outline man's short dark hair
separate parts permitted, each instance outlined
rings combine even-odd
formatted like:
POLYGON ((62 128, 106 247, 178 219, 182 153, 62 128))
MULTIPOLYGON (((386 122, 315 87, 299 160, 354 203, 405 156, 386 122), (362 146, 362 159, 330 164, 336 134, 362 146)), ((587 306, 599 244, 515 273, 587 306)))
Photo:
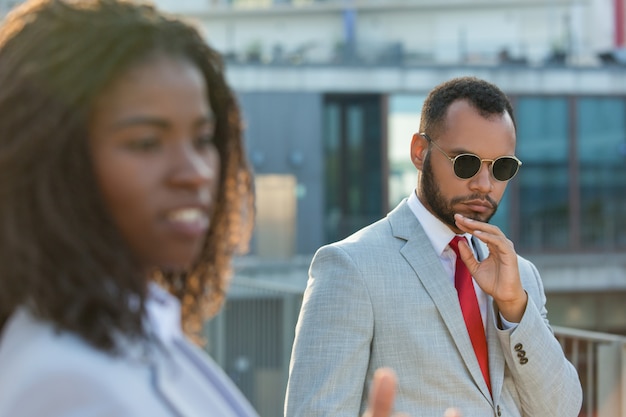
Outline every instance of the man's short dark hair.
POLYGON ((428 95, 423 104, 420 125, 420 131, 434 136, 445 128, 445 119, 448 109, 452 103, 458 100, 467 100, 483 117, 487 118, 498 115, 502 115, 505 111, 509 114, 515 127, 515 121, 512 106, 508 98, 499 87, 493 84, 475 77, 468 76, 451 79, 435 87, 428 95))

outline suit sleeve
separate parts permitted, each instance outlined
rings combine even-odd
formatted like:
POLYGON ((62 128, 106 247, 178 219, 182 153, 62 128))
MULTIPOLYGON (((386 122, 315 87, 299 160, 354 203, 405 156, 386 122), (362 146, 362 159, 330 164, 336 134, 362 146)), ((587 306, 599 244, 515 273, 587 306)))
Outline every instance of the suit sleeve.
POLYGON ((331 245, 321 248, 313 259, 298 321, 290 366, 290 372, 285 403, 285 417, 359 416, 369 359, 370 346, 373 333, 373 312, 368 290, 354 261, 342 248, 331 245))
POLYGON ((498 336, 502 346, 507 367, 509 369, 522 406, 522 414, 526 417, 548 416, 571 417, 578 416, 582 402, 582 388, 575 368, 567 359, 549 324, 545 304, 546 298, 539 274, 535 266, 526 260, 520 259, 520 272, 524 280, 523 284, 529 296, 526 310, 518 326, 510 330, 498 330, 498 336))

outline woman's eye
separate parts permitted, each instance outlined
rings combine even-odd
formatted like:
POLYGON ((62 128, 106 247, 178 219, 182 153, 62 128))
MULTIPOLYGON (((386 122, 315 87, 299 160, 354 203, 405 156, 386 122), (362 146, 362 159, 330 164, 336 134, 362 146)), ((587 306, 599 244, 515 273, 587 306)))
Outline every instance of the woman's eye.
POLYGON ((142 139, 137 139, 127 142, 126 147, 132 150, 144 152, 154 150, 160 146, 160 141, 156 138, 140 138, 142 139))
POLYGON ((212 135, 206 134, 207 135, 202 135, 197 137, 194 142, 195 146, 199 149, 203 149, 214 145, 214 138, 212 135))

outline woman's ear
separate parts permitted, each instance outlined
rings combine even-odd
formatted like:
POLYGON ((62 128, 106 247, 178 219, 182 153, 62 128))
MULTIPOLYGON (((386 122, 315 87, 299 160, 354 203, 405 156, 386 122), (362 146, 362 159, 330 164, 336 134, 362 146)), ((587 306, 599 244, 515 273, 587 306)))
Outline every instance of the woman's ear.
POLYGON ((412 139, 410 152, 412 164, 419 170, 422 170, 423 164, 428 148, 428 141, 419 133, 414 133, 412 139))

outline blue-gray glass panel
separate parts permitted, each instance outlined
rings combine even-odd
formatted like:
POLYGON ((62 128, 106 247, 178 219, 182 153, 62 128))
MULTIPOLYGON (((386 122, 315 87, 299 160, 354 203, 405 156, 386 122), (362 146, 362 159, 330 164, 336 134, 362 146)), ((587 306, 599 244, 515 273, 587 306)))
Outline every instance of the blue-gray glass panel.
POLYGON ((382 180, 383 155, 381 151, 382 131, 380 96, 372 95, 327 96, 324 113, 325 154, 326 241, 331 242, 345 237, 368 224, 382 217, 383 198, 382 180))
POLYGON ((578 138, 580 202, 581 212, 581 246, 585 248, 607 250, 626 247, 626 105, 622 98, 580 98, 577 103, 577 134, 578 138))
POLYGON ((339 228, 342 212, 341 191, 342 174, 341 169, 341 109, 339 105, 335 103, 327 103, 324 109, 324 120, 323 124, 324 140, 324 180, 325 212, 324 214, 326 239, 333 240, 338 237, 334 234, 339 228))
POLYGON ((516 113, 518 129, 517 140, 517 154, 523 164, 517 177, 513 181, 519 181, 519 229, 517 246, 526 250, 537 251, 547 249, 561 250, 570 247, 569 213, 568 176, 568 104, 565 98, 527 97, 518 99, 516 106, 516 113))

